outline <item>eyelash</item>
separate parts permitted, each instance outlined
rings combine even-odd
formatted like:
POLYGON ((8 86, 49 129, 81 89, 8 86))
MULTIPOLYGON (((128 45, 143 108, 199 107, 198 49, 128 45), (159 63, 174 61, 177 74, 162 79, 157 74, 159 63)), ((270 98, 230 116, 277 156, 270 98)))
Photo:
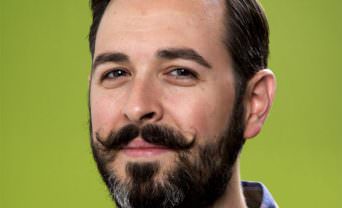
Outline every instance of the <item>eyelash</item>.
POLYGON ((174 68, 167 73, 168 74, 169 74, 172 76, 178 77, 178 79, 184 79, 188 77, 190 77, 192 79, 196 79, 198 78, 198 74, 192 70, 184 67, 176 67, 178 68, 174 68), (173 72, 177 72, 177 71, 181 73, 186 73, 186 75, 172 75, 171 74, 173 72))
MULTIPOLYGON (((198 79, 198 74, 194 71, 188 68, 184 67, 174 67, 165 74, 175 78, 176 79, 180 80, 184 79, 191 79, 195 80, 198 79), (172 74, 172 73, 176 73, 177 74, 172 74)), ((102 77, 101 75, 101 82, 107 80, 114 80, 119 79, 124 76, 130 75, 130 71, 129 73, 127 70, 120 68, 116 68, 109 70, 110 71, 104 73, 102 77), (111 78, 110 76, 111 74, 111 78)))
POLYGON ((103 81, 107 79, 117 79, 122 76, 128 75, 131 73, 127 72, 127 70, 120 68, 117 69, 112 69, 109 71, 103 74, 102 78, 101 76, 101 81, 103 81), (110 73, 111 74, 116 72, 120 72, 121 74, 119 76, 113 75, 113 77, 109 77, 110 73))

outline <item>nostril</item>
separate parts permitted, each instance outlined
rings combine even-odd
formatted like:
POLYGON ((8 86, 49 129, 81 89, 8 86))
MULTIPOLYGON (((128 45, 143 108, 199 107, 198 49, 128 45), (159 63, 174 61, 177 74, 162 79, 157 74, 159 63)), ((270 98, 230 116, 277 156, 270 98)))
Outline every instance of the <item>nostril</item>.
POLYGON ((141 118, 140 120, 149 120, 153 118, 154 116, 155 118, 155 112, 149 112, 151 113, 144 114, 141 118))

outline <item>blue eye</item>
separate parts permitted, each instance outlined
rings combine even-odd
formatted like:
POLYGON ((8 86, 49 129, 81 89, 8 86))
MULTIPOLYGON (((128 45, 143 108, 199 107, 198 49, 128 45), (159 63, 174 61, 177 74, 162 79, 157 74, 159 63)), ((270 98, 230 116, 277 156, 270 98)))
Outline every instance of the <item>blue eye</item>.
POLYGON ((177 78, 182 79, 189 78, 193 79, 197 78, 197 74, 190 70, 186 68, 177 68, 173 70, 169 73, 169 74, 176 77, 177 78))

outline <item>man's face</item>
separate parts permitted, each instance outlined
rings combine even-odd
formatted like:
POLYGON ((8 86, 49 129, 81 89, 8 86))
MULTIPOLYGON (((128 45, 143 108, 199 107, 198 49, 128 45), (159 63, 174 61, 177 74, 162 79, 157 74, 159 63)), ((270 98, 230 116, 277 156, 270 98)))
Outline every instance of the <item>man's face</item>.
MULTIPOLYGON (((117 192, 119 187, 126 190, 120 195, 126 195, 135 188, 141 196, 147 191, 151 192, 159 190, 156 184, 162 186, 185 175, 193 174, 202 185, 211 178, 209 168, 227 170, 227 161, 221 158, 226 156, 227 150, 237 152, 240 146, 228 145, 234 141, 224 141, 242 138, 231 138, 232 124, 231 120, 235 101, 234 78, 231 60, 222 41, 224 33, 223 20, 224 13, 222 1, 205 1, 164 0, 160 1, 147 0, 143 2, 136 0, 116 0, 111 1, 101 21, 97 35, 94 57, 94 66, 91 78, 90 91, 91 126, 92 145, 94 153, 103 176, 112 191, 117 192), (211 165, 205 164, 205 157, 213 157, 208 159, 211 165), (187 170, 180 174, 181 169, 187 170)), ((114 196, 123 205, 126 196, 114 196)))

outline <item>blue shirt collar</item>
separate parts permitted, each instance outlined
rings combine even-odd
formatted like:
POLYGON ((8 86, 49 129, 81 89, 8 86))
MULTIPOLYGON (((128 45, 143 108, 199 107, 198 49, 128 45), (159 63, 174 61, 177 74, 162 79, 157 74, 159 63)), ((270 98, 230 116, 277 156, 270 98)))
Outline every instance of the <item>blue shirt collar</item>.
POLYGON ((278 206, 271 194, 263 184, 258 182, 251 182, 243 181, 241 182, 243 190, 247 205, 250 208, 278 208, 278 206))

